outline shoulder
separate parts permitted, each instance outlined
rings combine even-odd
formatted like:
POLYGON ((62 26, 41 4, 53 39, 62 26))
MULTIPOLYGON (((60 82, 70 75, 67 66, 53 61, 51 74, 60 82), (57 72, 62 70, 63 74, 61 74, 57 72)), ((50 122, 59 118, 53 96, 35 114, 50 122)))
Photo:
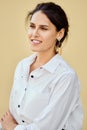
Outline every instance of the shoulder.
POLYGON ((70 65, 62 56, 58 55, 57 54, 57 59, 56 57, 58 64, 56 70, 56 71, 60 71, 59 70, 63 72, 64 73, 75 73, 75 71, 70 65))
POLYGON ((67 82, 69 79, 73 80, 71 79, 76 80, 74 79, 78 80, 78 76, 77 73, 73 67, 71 67, 71 66, 63 57, 59 56, 59 62, 55 72, 59 74, 61 78, 66 79, 67 79, 67 82))
POLYGON ((58 88, 59 89, 63 89, 61 88, 68 90, 69 87, 69 91, 71 89, 72 91, 72 89, 76 90, 76 89, 80 90, 80 85, 81 87, 80 82, 80 81, 76 72, 67 62, 68 61, 66 61, 60 56, 56 59, 58 59, 56 63, 58 63, 56 68, 54 72, 53 78, 54 78, 52 85, 55 84, 56 88, 55 86, 56 90, 58 88))

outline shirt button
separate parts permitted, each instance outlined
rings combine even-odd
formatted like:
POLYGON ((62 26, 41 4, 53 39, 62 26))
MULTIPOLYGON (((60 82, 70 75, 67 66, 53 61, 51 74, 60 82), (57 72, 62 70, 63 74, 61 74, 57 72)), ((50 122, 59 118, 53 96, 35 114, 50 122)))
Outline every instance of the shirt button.
POLYGON ((18 105, 18 108, 20 108, 20 105, 18 105))
POLYGON ((32 76, 31 74, 31 78, 34 78, 33 74, 32 76))
POLYGON ((23 75, 20 77, 23 78, 23 75))
POLYGON ((27 89, 28 88, 25 88, 25 92, 27 89))
POLYGON ((23 123, 26 121, 22 120, 23 123))

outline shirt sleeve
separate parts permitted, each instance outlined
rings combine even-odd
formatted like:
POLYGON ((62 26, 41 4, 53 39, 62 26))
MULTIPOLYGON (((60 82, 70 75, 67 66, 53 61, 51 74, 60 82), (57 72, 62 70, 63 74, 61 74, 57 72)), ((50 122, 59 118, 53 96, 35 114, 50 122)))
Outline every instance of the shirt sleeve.
POLYGON ((4 130, 2 128, 1 122, 0 125, 0 130, 4 130))
MULTIPOLYGON (((33 123, 30 124, 26 126, 18 125, 16 126, 14 130, 62 130, 68 119, 72 113, 76 110, 78 111, 79 103, 77 103, 79 99, 80 94, 79 93, 79 82, 77 77, 75 73, 66 73, 68 74, 63 74, 54 87, 50 98, 49 104, 47 106, 33 122, 33 123)), ((77 123, 80 127, 80 129, 77 125, 71 126, 69 130, 81 130, 82 114, 83 113, 80 113, 75 115, 79 117, 75 117, 79 119, 73 124, 77 123)), ((72 119, 71 121, 73 122, 74 120, 72 119)))
POLYGON ((81 98, 77 99, 72 111, 72 112, 69 117, 66 124, 66 130, 82 130, 83 122, 83 114, 84 116, 83 111, 82 104, 80 99, 81 98))

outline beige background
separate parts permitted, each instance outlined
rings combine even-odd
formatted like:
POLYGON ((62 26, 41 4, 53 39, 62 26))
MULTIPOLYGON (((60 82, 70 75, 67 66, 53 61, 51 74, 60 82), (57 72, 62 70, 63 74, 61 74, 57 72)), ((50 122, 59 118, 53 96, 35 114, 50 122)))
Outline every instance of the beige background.
MULTIPOLYGON (((42 0, 32 0, 32 2, 29 0, 0 0, 0 118, 8 108, 9 96, 13 80, 13 76, 15 68, 18 62, 25 57, 30 55, 31 51, 29 49, 29 45, 27 37, 27 33, 25 29, 25 25, 24 22, 27 11, 32 9, 36 4, 37 3, 42 1, 42 0)), ((69 19, 70 25, 70 31, 68 40, 63 49, 63 56, 76 71, 81 81, 82 86, 81 91, 81 97, 83 105, 84 113, 84 117, 83 130, 87 130, 87 81, 86 77, 87 71, 87 0, 53 0, 53 2, 59 3, 65 10, 67 13, 69 19)), ((48 0, 44 0, 43 1, 47 1, 48 0)))

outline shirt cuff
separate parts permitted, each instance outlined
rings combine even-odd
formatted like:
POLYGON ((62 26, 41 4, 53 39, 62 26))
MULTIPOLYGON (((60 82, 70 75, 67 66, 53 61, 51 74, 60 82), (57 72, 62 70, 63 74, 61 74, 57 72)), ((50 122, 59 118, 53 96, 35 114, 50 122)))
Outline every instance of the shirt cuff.
POLYGON ((26 130, 28 129, 24 126, 22 125, 18 125, 13 129, 16 130, 26 130))
POLYGON ((0 124, 0 130, 3 130, 1 123, 0 124))
POLYGON ((32 124, 24 126, 25 125, 18 125, 13 129, 16 130, 40 130, 37 126, 36 124, 32 123, 32 124))

